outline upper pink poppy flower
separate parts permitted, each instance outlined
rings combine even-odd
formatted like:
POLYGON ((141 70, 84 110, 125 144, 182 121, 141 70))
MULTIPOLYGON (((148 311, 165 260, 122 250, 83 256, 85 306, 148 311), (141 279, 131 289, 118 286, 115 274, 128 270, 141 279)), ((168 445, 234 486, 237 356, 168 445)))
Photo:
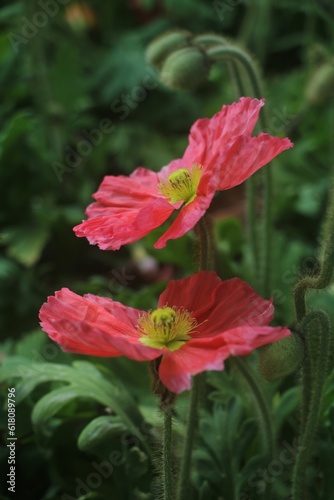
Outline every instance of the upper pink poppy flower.
POLYGON ((166 221, 175 210, 179 210, 176 218, 169 228, 158 240, 154 246, 158 248, 163 248, 168 240, 180 237, 193 228, 208 208, 216 191, 230 189, 243 182, 280 153, 293 145, 288 138, 283 139, 263 133, 256 137, 250 137, 265 101, 243 97, 236 103, 225 107, 210 119, 198 119, 191 128, 188 146, 182 158, 173 161, 157 173, 141 167, 137 168, 130 176, 106 176, 98 190, 93 196, 96 201, 87 207, 88 218, 73 229, 78 237, 86 237, 91 244, 97 244, 102 250, 117 250, 123 245, 137 241, 166 221))
POLYGON ((178 393, 191 388, 191 376, 207 370, 223 370, 224 360, 231 355, 238 356, 248 354, 258 347, 276 341, 291 334, 287 328, 268 326, 273 317, 274 309, 271 301, 263 299, 246 283, 238 278, 223 281, 212 271, 202 271, 194 275, 177 281, 171 281, 164 292, 160 295, 156 310, 147 312, 128 307, 110 299, 88 294, 82 297, 64 288, 49 298, 40 311, 41 328, 66 351, 95 356, 115 357, 123 355, 134 360, 143 361, 152 360, 162 356, 159 368, 159 376, 163 384, 172 392, 178 393))

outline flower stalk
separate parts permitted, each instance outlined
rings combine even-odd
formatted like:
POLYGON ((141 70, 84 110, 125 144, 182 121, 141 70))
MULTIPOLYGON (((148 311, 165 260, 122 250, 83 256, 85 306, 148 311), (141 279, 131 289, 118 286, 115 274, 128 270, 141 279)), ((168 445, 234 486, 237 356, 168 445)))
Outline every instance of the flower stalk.
POLYGON ((269 461, 275 456, 275 438, 273 429, 271 413, 268 404, 267 399, 262 390, 251 369, 245 360, 239 357, 233 358, 233 363, 242 375, 248 386, 252 394, 261 422, 260 428, 262 435, 263 442, 266 455, 269 461))
POLYGON ((322 311, 313 311, 307 315, 302 323, 302 328, 305 332, 306 360, 302 373, 302 388, 303 392, 302 397, 302 421, 301 426, 302 432, 299 443, 293 475, 292 500, 301 500, 305 498, 306 468, 309 459, 310 459, 319 418, 324 384, 327 374, 327 368, 329 356, 330 334, 330 322, 327 314, 322 311))
POLYGON ((205 374, 203 373, 193 378, 192 390, 191 390, 188 414, 186 434, 184 444, 182 460, 177 492, 176 500, 186 500, 191 498, 190 491, 190 482, 191 462, 193 446, 198 425, 199 403, 205 381, 205 374))
MULTIPOLYGON (((262 244, 259 246, 259 237, 257 233, 256 222, 256 179, 252 178, 247 181, 247 206, 248 228, 250 247, 252 258, 252 266, 255 270, 255 283, 259 278, 259 288, 260 292, 264 297, 268 297, 270 293, 270 282, 272 227, 272 210, 271 206, 272 194, 272 179, 271 166, 267 165, 261 173, 263 185, 263 198, 262 231, 262 244), (263 250, 260 255, 259 247, 263 250)), ((239 65, 244 69, 249 79, 255 97, 261 99, 264 94, 261 80, 258 69, 249 55, 241 49, 232 45, 227 45, 225 42, 212 46, 207 49, 208 56, 214 59, 221 59, 226 60, 232 63, 232 73, 239 92, 243 94, 245 89, 242 77, 239 71, 239 65)), ((265 111, 259 117, 261 128, 267 131, 269 129, 267 117, 265 111)))
MULTIPOLYGON (((185 500, 189 498, 191 467, 191 460, 195 437, 198 426, 199 406, 203 395, 205 383, 205 373, 201 373, 193 378, 188 412, 186 434, 184 444, 180 473, 177 492, 177 500, 185 500)), ((214 254, 215 250, 213 229, 211 219, 207 216, 203 216, 195 227, 198 237, 198 247, 199 252, 197 260, 197 265, 200 270, 207 270, 214 269, 214 254)))
POLYGON ((198 270, 214 270, 215 266, 215 242, 214 231, 212 221, 209 216, 205 215, 200 219, 195 228, 198 238, 198 245, 197 266, 198 270))
POLYGON ((163 500, 172 500, 174 497, 174 485, 173 462, 173 455, 172 446, 173 442, 172 437, 172 409, 169 409, 163 412, 163 442, 162 451, 163 493, 163 500))
MULTIPOLYGON (((253 271, 253 283, 258 286, 258 268, 260 264, 259 239, 256 222, 256 179, 252 176, 246 181, 246 211, 249 243, 251 258, 251 267, 253 271)), ((227 62, 231 77, 236 89, 237 97, 247 95, 246 86, 242 69, 252 73, 254 82, 256 83, 253 89, 254 94, 258 92, 260 98, 262 92, 260 79, 256 74, 256 69, 252 61, 244 52, 239 49, 237 58, 233 56, 230 60, 227 55, 227 62), (247 64, 247 68, 245 68, 245 61, 247 64)), ((196 36, 193 40, 193 42, 206 48, 211 45, 215 48, 215 57, 218 57, 217 50, 221 55, 220 47, 229 48, 229 42, 223 37, 219 35, 209 33, 196 36)), ((260 124, 267 125, 265 115, 260 124)), ((222 56, 224 59, 225 50, 222 56)))
POLYGON ((334 177, 333 175, 332 187, 323 229, 323 254, 320 272, 315 276, 304 276, 297 284, 294 291, 294 301, 297 321, 300 322, 305 316, 307 311, 306 306, 306 294, 308 290, 313 289, 317 290, 324 289, 330 285, 332 281, 334 269, 334 186, 334 177))

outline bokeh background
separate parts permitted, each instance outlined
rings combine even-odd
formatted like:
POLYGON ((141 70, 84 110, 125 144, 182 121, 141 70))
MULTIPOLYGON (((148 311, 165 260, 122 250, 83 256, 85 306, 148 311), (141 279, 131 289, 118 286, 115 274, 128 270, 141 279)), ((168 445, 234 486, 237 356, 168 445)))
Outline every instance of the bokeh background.
MULTIPOLYGON (((1 358, 20 354, 32 359, 67 364, 72 357, 64 354, 48 355, 48 340, 38 327, 38 311, 47 296, 64 286, 80 294, 89 292, 112 297, 135 307, 154 308, 156 298, 168 279, 192 272, 192 235, 169 243, 165 250, 155 251, 152 246, 161 229, 137 244, 129 245, 116 252, 103 252, 74 235, 72 228, 84 219, 84 211, 105 175, 130 174, 138 165, 156 170, 183 154, 191 124, 199 117, 209 116, 237 98, 224 64, 213 66, 207 83, 198 91, 191 93, 172 91, 161 84, 158 76, 145 59, 145 48, 154 38, 169 29, 182 28, 194 33, 215 32, 248 49, 262 69, 271 135, 288 136, 296 146, 274 162, 275 195, 274 206, 275 230, 273 290, 277 308, 276 320, 287 323, 292 319, 291 290, 301 272, 315 269, 320 226, 326 206, 330 171, 333 163, 334 95, 334 6, 330 0, 300 2, 296 0, 230 0, 203 2, 192 0, 128 0, 98 1, 22 0, 1 2, 0 15, 1 114, 0 131, 0 312, 1 358)), ((24 402, 18 414, 18 426, 21 437, 19 499, 60 499, 59 490, 72 492, 73 479, 84 466, 85 459, 76 449, 74 436, 79 422, 95 412, 95 407, 79 406, 64 416, 61 429, 44 448, 36 440, 30 419, 32 404, 45 391, 24 402)), ((218 263, 221 276, 225 279, 237 274, 247 279, 247 259, 245 265, 244 190, 242 186, 215 200, 212 212, 216 220, 219 248, 218 263)), ((146 374, 135 366, 114 362, 137 392, 134 380, 139 378, 145 392, 146 374)), ((333 292, 315 296, 314 302, 333 310, 333 292)), ((130 498, 119 490, 112 498, 130 498)), ((7 450, 2 448, 0 457, 5 461, 7 450)), ((5 413, 1 418, 1 428, 6 426, 5 413)), ((8 498, 5 488, 0 498, 8 498)))

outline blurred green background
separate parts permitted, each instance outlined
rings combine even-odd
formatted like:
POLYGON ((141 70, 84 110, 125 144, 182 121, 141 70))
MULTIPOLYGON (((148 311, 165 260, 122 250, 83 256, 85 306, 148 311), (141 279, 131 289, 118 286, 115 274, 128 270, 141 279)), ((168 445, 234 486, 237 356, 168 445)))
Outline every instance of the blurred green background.
MULTIPOLYGON (((229 0, 204 2, 192 0, 133 0, 93 1, 28 0, 1 3, 0 14, 1 114, 0 137, 0 224, 0 356, 22 354, 35 360, 48 339, 38 328, 38 311, 47 296, 64 286, 80 294, 89 292, 109 296, 133 306, 144 308, 154 307, 157 296, 169 278, 193 271, 190 255, 192 235, 169 243, 165 250, 155 251, 152 246, 161 229, 138 244, 130 245, 117 252, 103 252, 74 235, 72 228, 84 218, 84 211, 105 175, 129 174, 139 165, 156 170, 183 153, 190 127, 197 118, 211 115, 237 98, 224 64, 213 67, 207 84, 195 93, 174 92, 161 85, 158 76, 145 60, 145 49, 151 40, 168 29, 183 28, 195 33, 216 32, 249 49, 262 70, 271 134, 290 137, 296 146, 276 161, 274 166, 275 194, 274 208, 275 228, 273 291, 277 308, 277 320, 286 323, 292 320, 291 289, 302 271, 311 271, 316 264, 319 229, 327 201, 330 170, 333 163, 334 95, 334 5, 330 0, 314 1, 229 0)), ((219 269, 222 277, 247 276, 244 260, 244 189, 238 188, 215 203, 214 210, 219 238, 219 269)), ((57 498, 58 470, 44 475, 43 455, 34 447, 30 425, 26 421, 22 433, 28 444, 21 473, 29 487, 21 498, 57 498), (41 479, 37 485, 27 478, 36 472, 41 479)), ((333 307, 333 292, 315 299, 329 308, 333 307)), ((68 363, 69 356, 58 353, 56 362, 68 363)), ((65 445, 55 453, 67 453, 65 445)), ((30 418, 27 404, 25 419, 30 418)))

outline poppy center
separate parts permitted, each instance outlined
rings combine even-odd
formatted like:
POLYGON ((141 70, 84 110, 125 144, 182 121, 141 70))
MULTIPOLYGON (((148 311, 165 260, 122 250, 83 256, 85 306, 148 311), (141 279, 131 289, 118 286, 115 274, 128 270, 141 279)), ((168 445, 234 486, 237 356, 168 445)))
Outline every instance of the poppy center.
POLYGON ((170 174, 167 181, 161 181, 158 185, 159 192, 168 199, 171 204, 182 201, 187 205, 195 199, 202 172, 202 166, 195 163, 190 170, 182 168, 170 174))
POLYGON ((140 342, 147 346, 160 349, 166 348, 171 351, 179 349, 185 342, 191 338, 190 333, 197 326, 197 322, 184 308, 178 309, 166 306, 155 310, 143 313, 138 320, 138 329, 141 335, 140 342))

